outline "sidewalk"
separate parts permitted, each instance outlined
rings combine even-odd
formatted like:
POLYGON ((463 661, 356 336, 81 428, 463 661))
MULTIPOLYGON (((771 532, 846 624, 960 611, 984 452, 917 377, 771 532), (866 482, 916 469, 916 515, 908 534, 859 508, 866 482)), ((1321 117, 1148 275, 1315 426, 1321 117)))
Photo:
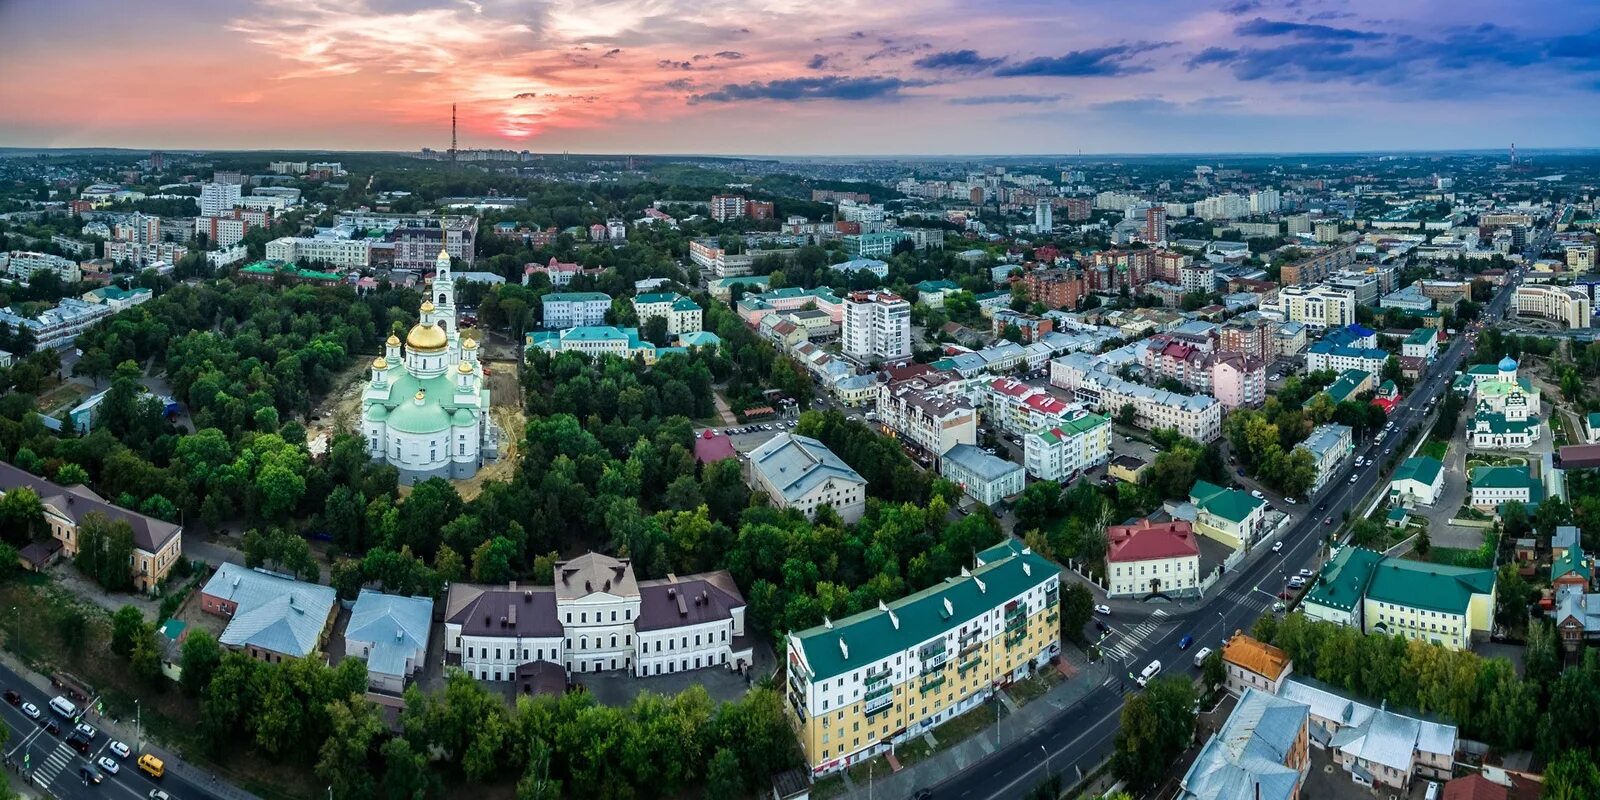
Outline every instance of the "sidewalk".
MULTIPOLYGON (((1078 671, 1077 675, 1056 686, 1039 698, 1006 715, 995 725, 896 773, 891 773, 886 765, 875 772, 870 791, 872 799, 910 797, 916 790, 930 787, 970 767, 996 751, 1004 743, 1044 726, 1071 709, 1092 692, 1099 689, 1108 676, 1108 662, 1103 660, 1093 664, 1082 664, 1084 657, 1071 646, 1063 648, 1063 654, 1078 671)), ((841 800, 869 800, 869 786, 857 784, 838 796, 841 800)), ((968 712, 974 714, 993 713, 989 705, 968 712)), ((937 738, 940 730, 936 728, 931 733, 937 738)))

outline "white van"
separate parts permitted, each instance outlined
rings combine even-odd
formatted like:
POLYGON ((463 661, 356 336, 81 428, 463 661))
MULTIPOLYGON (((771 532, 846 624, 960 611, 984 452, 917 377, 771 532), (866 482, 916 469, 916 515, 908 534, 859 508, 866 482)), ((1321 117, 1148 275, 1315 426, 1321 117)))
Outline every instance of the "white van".
POLYGON ((1146 686, 1150 680, 1152 680, 1159 675, 1162 669, 1162 663, 1158 660, 1154 660, 1142 671, 1137 681, 1138 685, 1142 687, 1146 686))
POLYGON ((63 696, 57 696, 51 700, 49 704, 52 710, 59 715, 66 718, 70 718, 74 717, 78 714, 78 710, 74 703, 68 700, 63 696))
POLYGON ((1198 668, 1202 666, 1206 659, 1213 651, 1208 647, 1202 647, 1195 655, 1193 659, 1193 665, 1198 668))
POLYGON ((1438 783, 1430 780, 1427 783, 1425 794, 1425 800, 1438 800, 1440 787, 1438 783))

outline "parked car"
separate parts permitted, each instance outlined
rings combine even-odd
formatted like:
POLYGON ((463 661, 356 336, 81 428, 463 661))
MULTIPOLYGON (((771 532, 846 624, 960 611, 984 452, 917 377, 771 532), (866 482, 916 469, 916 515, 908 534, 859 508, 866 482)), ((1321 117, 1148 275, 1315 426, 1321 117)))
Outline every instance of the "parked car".
POLYGON ((1281 553, 1284 546, 1284 544, 1281 540, 1276 542, 1275 542, 1271 549, 1272 553, 1281 553))
POLYGON ((127 759, 131 753, 131 747, 120 741, 114 740, 108 746, 108 750, 114 754, 120 759, 127 759))
POLYGON ((1264 494, 1259 490, 1252 490, 1251 493, 1252 497, 1259 499, 1264 499, 1264 494))
POLYGON ((118 774, 120 768, 118 762, 107 756, 102 756, 97 760, 96 764, 105 772, 113 775, 118 774))
POLYGON ((1308 578, 1313 577, 1315 573, 1309 569, 1303 568, 1298 570, 1297 574, 1299 577, 1308 578))
POLYGON ((1111 615, 1111 609, 1108 605, 1098 604, 1093 607, 1096 614, 1111 615))
POLYGON ((1287 585, 1292 589, 1297 589, 1302 588, 1305 584, 1305 580, 1297 576, 1296 577, 1290 578, 1287 585))
POLYGON ((1290 505, 1296 505, 1298 501, 1293 497, 1286 497, 1284 501, 1290 505))

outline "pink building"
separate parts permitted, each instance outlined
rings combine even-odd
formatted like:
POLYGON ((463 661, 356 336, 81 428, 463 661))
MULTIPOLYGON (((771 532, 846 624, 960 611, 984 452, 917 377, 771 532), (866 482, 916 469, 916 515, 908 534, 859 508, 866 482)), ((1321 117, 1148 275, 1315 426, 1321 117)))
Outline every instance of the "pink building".
POLYGON ((1211 360, 1210 378, 1212 394, 1226 410, 1242 407, 1255 407, 1264 403, 1266 395, 1265 364, 1261 361, 1233 351, 1214 354, 1211 360))

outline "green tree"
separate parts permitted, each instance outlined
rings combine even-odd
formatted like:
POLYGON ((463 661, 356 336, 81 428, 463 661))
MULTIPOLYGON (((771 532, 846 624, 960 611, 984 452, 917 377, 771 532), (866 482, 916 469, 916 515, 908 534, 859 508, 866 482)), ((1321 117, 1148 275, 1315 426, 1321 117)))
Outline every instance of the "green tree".
POLYGON ((511 563, 516 553, 514 544, 505 537, 499 536, 482 544, 474 551, 472 561, 472 572, 473 580, 480 583, 499 584, 510 580, 516 576, 511 563))
POLYGON ((0 496, 0 529, 4 534, 5 540, 16 545, 26 545, 41 528, 44 520, 43 506, 39 495, 31 488, 24 486, 13 489, 0 496))
POLYGON ((139 609, 131 605, 123 605, 112 615, 111 650, 117 655, 126 657, 131 654, 146 626, 144 618, 139 609))
POLYGON ((1137 790, 1146 790, 1155 786, 1166 773, 1169 767, 1189 744, 1193 736, 1195 695, 1192 684, 1186 678, 1171 677, 1154 680, 1143 691, 1127 695, 1121 714, 1121 726, 1116 736, 1111 766, 1114 774, 1137 790))
POLYGON ((1204 685, 1213 689, 1222 685, 1226 680, 1226 669, 1220 648, 1209 654, 1202 663, 1202 672, 1204 685))
POLYGON ((209 632, 199 629, 192 629, 185 638, 181 651, 180 662, 182 673, 181 682, 184 690, 192 696, 198 697, 202 695, 222 661, 222 652, 216 640, 209 632))
POLYGON ((1117 410, 1116 423, 1125 427, 1133 427, 1137 418, 1137 408, 1133 403, 1127 403, 1117 410))
POLYGON ((317 776, 328 783, 334 796, 354 800, 370 800, 374 797, 376 785, 370 757, 385 729, 374 704, 359 696, 328 703, 326 707, 330 734, 322 743, 315 769, 317 776))
POLYGON ((386 800, 424 800, 437 794, 438 786, 437 776, 429 770, 426 754, 415 750, 406 738, 396 737, 383 744, 381 751, 384 765, 382 783, 382 797, 386 800))
POLYGON ((1543 788, 1541 795, 1542 800, 1591 800, 1600 796, 1600 767, 1593 762, 1589 753, 1584 750, 1575 748, 1565 751, 1549 765, 1545 772, 1543 788))
POLYGON ((1094 598, 1089 589, 1081 583, 1072 582, 1061 592, 1060 605, 1061 625, 1063 634, 1074 641, 1082 641, 1083 633, 1093 614, 1094 598))
POLYGON ((69 462, 61 465, 58 469, 55 476, 55 482, 64 486, 87 484, 90 479, 87 471, 77 464, 69 462))

